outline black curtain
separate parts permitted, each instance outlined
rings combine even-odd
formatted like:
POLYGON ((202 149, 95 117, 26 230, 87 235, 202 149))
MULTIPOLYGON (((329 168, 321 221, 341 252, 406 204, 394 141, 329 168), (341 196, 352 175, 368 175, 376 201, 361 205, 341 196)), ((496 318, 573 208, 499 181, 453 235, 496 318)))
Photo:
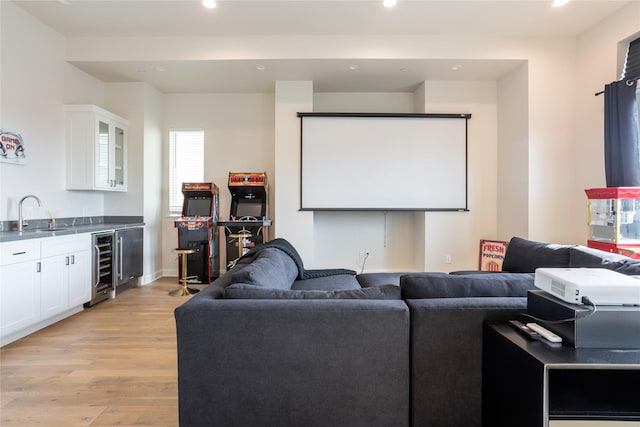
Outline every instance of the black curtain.
POLYGON ((638 122, 638 110, 636 95, 637 80, 630 80, 625 79, 605 85, 605 116, 604 125, 605 139, 604 143, 605 149, 605 171, 607 187, 640 187, 640 156, 638 122))

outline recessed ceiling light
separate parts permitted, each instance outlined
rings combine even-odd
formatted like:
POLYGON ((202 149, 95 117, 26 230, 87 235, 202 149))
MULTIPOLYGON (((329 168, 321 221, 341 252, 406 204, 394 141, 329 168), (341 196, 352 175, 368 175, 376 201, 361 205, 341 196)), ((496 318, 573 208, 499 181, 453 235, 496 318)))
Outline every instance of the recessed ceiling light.
POLYGON ((451 68, 451 70, 455 71, 459 71, 462 67, 461 65, 453 65, 451 68))
POLYGON ((568 0, 553 0, 552 5, 554 7, 560 7, 565 5, 570 1, 568 0))
POLYGON ((384 7, 390 8, 395 6, 397 4, 397 0, 384 0, 383 3, 384 7))
POLYGON ((68 0, 57 0, 57 2, 61 4, 66 6, 70 6, 71 4, 72 3, 68 0))
POLYGON ((166 67, 162 66, 157 66, 156 65, 155 70, 159 72, 163 72, 166 71, 166 67))
POLYGON ((360 67, 356 64, 353 64, 349 66, 349 69, 352 70, 356 70, 360 67))
POLYGON ((266 68, 266 66, 262 65, 257 65, 256 68, 258 71, 264 71, 266 68))
POLYGON ((202 0, 202 5, 207 8, 209 9, 213 9, 216 8, 217 4, 215 0, 202 0))

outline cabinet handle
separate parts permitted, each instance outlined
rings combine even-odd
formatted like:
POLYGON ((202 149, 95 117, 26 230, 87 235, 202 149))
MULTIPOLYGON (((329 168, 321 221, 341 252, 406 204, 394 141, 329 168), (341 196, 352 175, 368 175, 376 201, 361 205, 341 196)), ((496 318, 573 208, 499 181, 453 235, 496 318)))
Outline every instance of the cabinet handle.
POLYGON ((100 281, 99 267, 100 265, 100 247, 96 244, 95 246, 94 244, 95 254, 95 262, 94 266, 95 280, 94 287, 96 287, 99 285, 100 281))
POLYGON ((119 237, 118 242, 118 250, 119 254, 118 261, 118 277, 121 281, 123 277, 123 237, 119 237))
POLYGON ((20 251, 22 252, 18 252, 12 253, 12 256, 22 255, 26 254, 26 251, 20 251))
POLYGON ((65 259, 65 265, 67 265, 67 267, 70 263, 69 256, 66 256, 65 259))
POLYGON ((37 262, 37 272, 40 273, 41 271, 41 262, 37 262))
POLYGON ((75 264, 75 255, 71 255, 71 264, 75 264))

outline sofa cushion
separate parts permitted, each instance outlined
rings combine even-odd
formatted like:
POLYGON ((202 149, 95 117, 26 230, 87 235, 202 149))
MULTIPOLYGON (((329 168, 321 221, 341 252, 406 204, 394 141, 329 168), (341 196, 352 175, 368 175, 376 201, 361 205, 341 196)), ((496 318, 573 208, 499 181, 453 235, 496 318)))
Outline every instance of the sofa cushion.
POLYGON ((401 300, 401 295, 400 288, 394 285, 390 285, 356 289, 327 291, 309 290, 294 290, 272 289, 252 285, 240 284, 234 284, 225 288, 224 298, 231 299, 371 299, 394 300, 401 300))
POLYGON ((362 288, 391 284, 399 285, 401 276, 406 274, 410 274, 413 272, 379 272, 375 273, 362 273, 357 275, 357 280, 362 288))
POLYGON ((528 240, 514 236, 510 241, 505 254, 502 267, 503 271, 522 273, 533 273, 537 267, 569 267, 569 250, 571 246, 545 243, 528 240))
POLYGON ((576 246, 570 249, 570 267, 578 268, 582 267, 591 268, 605 268, 629 275, 640 275, 640 261, 621 255, 583 246, 576 246))
POLYGON ((285 253, 279 249, 271 248, 267 248, 257 253, 253 261, 236 272, 232 273, 231 279, 231 283, 242 283, 271 288, 284 289, 289 289, 298 275, 298 269, 294 261, 285 253))
POLYGON ((479 274, 451 275, 444 273, 420 273, 402 276, 400 282, 403 299, 452 298, 475 297, 525 297, 529 289, 534 289, 534 273, 498 273, 491 274, 479 274))
POLYGON ((296 280, 291 287, 292 290, 309 290, 328 291, 337 290, 360 289, 361 287, 354 275, 348 274, 339 274, 341 275, 336 275, 299 280, 296 280))

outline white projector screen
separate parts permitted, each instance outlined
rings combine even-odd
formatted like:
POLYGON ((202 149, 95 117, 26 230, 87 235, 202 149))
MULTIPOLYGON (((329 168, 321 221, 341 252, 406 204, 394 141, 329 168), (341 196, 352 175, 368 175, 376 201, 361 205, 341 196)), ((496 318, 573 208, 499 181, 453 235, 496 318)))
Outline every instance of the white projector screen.
POLYGON ((297 113, 301 120, 301 210, 410 210, 467 211, 467 124, 470 114, 367 114, 297 113))

